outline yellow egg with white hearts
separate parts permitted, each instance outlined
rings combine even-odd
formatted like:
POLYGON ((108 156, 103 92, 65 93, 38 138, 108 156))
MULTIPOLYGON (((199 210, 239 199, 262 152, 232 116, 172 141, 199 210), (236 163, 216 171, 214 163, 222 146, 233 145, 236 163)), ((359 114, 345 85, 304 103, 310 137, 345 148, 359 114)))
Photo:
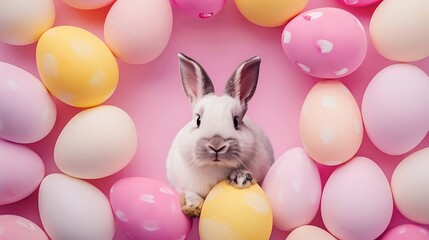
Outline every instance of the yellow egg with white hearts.
POLYGON ((199 222, 199 232, 201 240, 216 240, 220 239, 227 240, 236 240, 240 239, 253 240, 251 239, 260 240, 269 239, 271 234, 273 222, 272 210, 264 192, 258 184, 254 184, 247 188, 239 189, 224 181, 217 184, 209 193, 205 200, 202 210, 199 222))
POLYGON ((42 81, 49 91, 57 98, 63 102, 72 106, 79 107, 90 107, 98 105, 107 100, 113 93, 118 83, 119 75, 117 62, 113 54, 104 42, 95 35, 84 29, 72 26, 58 26, 50 29, 41 36, 37 45, 36 54, 36 60, 39 73, 42 81))

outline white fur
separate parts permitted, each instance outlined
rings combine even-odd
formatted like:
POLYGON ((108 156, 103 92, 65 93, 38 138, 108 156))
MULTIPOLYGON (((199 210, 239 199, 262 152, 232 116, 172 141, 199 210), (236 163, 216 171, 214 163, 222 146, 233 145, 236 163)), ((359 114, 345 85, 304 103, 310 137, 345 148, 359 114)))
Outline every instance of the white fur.
POLYGON ((260 183, 273 162, 273 155, 272 148, 268 139, 261 129, 260 129, 252 122, 248 118, 244 118, 238 130, 234 129, 233 116, 244 114, 239 100, 228 95, 218 96, 211 94, 202 97, 193 104, 193 114, 194 118, 178 132, 173 142, 169 152, 166 164, 167 172, 167 177, 171 185, 180 193, 193 192, 204 198, 215 184, 227 178, 236 169, 242 167, 235 163, 225 164, 220 162, 212 163, 206 161, 203 165, 195 154, 195 148, 201 138, 205 138, 209 139, 217 135, 225 139, 237 139, 238 144, 243 151, 240 155, 245 156, 251 156, 244 163, 244 167, 252 173, 253 178, 260 183), (196 119, 197 114, 201 116, 201 125, 198 129, 196 126, 196 119))

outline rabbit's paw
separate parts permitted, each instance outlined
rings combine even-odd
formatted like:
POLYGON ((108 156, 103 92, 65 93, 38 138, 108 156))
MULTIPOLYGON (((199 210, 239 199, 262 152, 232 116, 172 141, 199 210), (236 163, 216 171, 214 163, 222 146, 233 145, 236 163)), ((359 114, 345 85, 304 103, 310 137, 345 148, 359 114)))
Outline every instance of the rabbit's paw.
POLYGON ((250 187, 253 183, 254 185, 255 181, 250 171, 245 170, 241 169, 236 169, 238 170, 235 170, 229 175, 228 180, 229 184, 230 184, 237 188, 245 188, 250 187))
POLYGON ((204 201, 200 196, 195 193, 191 192, 184 192, 186 193, 180 195, 180 201, 182 212, 189 217, 199 217, 201 213, 202 206, 204 201))

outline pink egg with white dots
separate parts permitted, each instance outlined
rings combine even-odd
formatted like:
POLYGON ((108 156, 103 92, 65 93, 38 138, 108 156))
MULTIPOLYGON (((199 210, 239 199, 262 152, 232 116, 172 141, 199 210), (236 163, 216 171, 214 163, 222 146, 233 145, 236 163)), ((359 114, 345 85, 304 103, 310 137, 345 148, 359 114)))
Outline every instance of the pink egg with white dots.
POLYGON ((352 14, 344 10, 336 8, 319 8, 302 13, 290 21, 285 27, 283 31, 281 40, 283 49, 286 55, 290 60, 294 64, 303 72, 307 74, 318 78, 329 79, 341 78, 354 72, 362 63, 365 57, 367 50, 367 39, 365 31, 359 20, 352 14))
POLYGON ((167 185, 157 180, 143 177, 129 177, 117 181, 112 187, 110 193, 110 200, 113 211, 117 219, 117 223, 122 226, 128 236, 132 239, 185 239, 192 226, 191 219, 187 217, 182 213, 179 198, 179 194, 167 185))

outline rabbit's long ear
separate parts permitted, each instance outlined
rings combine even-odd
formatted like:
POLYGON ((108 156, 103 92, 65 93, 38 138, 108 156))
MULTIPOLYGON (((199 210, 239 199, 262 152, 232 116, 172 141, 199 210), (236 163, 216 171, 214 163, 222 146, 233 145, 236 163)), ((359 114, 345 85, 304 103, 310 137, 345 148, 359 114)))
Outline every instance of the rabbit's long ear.
POLYGON ((180 70, 180 74, 182 82, 186 96, 190 99, 191 103, 193 103, 198 99, 209 93, 214 93, 214 88, 212 83, 210 79, 204 69, 194 60, 188 57, 183 54, 179 53, 178 55, 179 59, 180 70))
POLYGON ((243 62, 235 71, 227 83, 225 90, 225 94, 230 95, 231 97, 239 99, 244 110, 245 108, 246 110, 248 101, 250 100, 254 93, 256 88, 259 74, 261 58, 256 56, 243 62))

